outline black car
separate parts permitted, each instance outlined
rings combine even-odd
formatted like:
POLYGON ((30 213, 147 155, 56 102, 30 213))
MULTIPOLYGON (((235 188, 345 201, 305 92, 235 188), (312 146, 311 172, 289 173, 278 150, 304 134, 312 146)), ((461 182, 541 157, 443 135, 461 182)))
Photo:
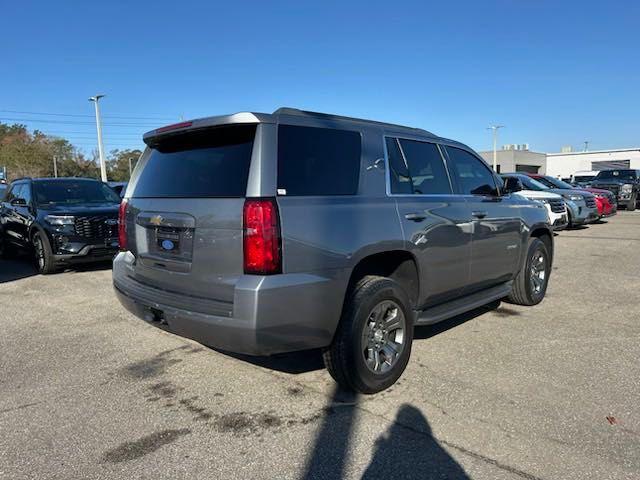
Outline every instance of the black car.
POLYGON ((46 178, 38 179, 24 178, 13 182, 0 206, 0 252, 14 246, 34 251, 37 269, 44 274, 53 273, 65 265, 77 262, 105 261, 111 259, 118 250, 118 213, 120 198, 108 185, 97 180, 76 178, 46 178))
POLYGON ((632 169, 614 169, 600 171, 591 184, 591 188, 596 188, 609 190, 616 196, 618 207, 624 207, 628 210, 633 211, 638 205, 640 208, 640 170, 632 169))

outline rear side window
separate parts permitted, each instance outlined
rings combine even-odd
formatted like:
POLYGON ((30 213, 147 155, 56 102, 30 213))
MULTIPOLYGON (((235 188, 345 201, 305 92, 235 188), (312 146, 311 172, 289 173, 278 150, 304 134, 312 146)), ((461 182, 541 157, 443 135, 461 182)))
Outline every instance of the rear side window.
POLYGON ((451 187, 443 159, 437 146, 432 143, 401 139, 399 142, 407 164, 413 188, 413 193, 418 194, 452 194, 451 187))
POLYGON ((353 195, 357 193, 360 168, 361 146, 361 137, 358 132, 333 129, 280 125, 278 131, 278 191, 289 196, 344 195, 353 195))
POLYGON ((411 178, 405 161, 396 138, 387 137, 386 142, 390 171, 390 186, 392 194, 413 194, 413 187, 411 178))
POLYGON ((448 165, 452 177, 458 188, 458 192, 464 195, 497 195, 498 192, 493 174, 484 162, 468 152, 458 148, 446 146, 450 161, 448 165))
POLYGON ((143 165, 132 197, 245 197, 256 125, 234 125, 189 132, 170 137, 152 146, 148 157, 143 165))

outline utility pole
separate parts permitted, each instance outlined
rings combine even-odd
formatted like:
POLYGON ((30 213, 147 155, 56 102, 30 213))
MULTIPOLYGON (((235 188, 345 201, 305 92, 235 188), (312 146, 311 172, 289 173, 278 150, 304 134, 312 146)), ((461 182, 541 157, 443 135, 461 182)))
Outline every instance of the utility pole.
POLYGON ((588 150, 588 146, 590 142, 591 141, 586 140, 585 142, 584 140, 584 152, 587 152, 588 150))
POLYGON ((100 116, 99 104, 99 100, 106 95, 99 94, 101 95, 96 95, 89 98, 89 102, 90 101, 94 102, 95 106, 96 124, 97 129, 98 147, 100 164, 101 180, 106 183, 107 180, 106 163, 105 163, 103 142, 102 137, 102 126, 100 116))
POLYGON ((53 158, 54 173, 54 177, 56 178, 58 177, 57 162, 57 155, 54 155, 53 158))
POLYGON ((130 177, 129 177, 131 180, 132 170, 132 157, 129 157, 128 161, 129 163, 129 171, 130 177))
POLYGON ((505 127, 502 125, 493 125, 489 127, 486 128, 493 131, 493 169, 497 174, 497 139, 498 129, 503 128, 505 127))

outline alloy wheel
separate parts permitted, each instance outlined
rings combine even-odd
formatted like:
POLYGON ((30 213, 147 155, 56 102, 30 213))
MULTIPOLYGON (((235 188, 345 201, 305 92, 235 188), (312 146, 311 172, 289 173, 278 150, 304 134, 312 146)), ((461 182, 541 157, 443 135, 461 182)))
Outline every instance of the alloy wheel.
POLYGON ((384 300, 376 305, 372 310, 369 315, 364 328, 362 338, 362 352, 367 368, 375 374, 385 374, 395 366, 405 347, 405 339, 406 321, 403 311, 396 302, 389 300, 384 300))
POLYGON ((532 257, 530 272, 530 282, 531 290, 534 295, 540 295, 543 291, 547 277, 546 264, 546 260, 544 252, 540 250, 536 250, 532 257))

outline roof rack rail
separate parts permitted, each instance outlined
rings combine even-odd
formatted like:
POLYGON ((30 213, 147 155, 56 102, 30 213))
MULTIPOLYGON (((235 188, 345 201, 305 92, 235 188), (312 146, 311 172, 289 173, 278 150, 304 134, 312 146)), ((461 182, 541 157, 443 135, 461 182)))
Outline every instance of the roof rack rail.
POLYGON ((24 180, 32 180, 32 177, 28 176, 24 176, 24 177, 15 178, 15 179, 11 181, 14 182, 24 180))
POLYGON ((411 127, 395 124, 353 117, 343 116, 317 112, 303 110, 290 107, 281 107, 273 112, 274 115, 283 114, 287 115, 306 116, 327 119, 344 120, 356 122, 361 122, 390 127, 398 127, 421 132, 432 136, 436 136, 432 132, 419 128, 411 127))

